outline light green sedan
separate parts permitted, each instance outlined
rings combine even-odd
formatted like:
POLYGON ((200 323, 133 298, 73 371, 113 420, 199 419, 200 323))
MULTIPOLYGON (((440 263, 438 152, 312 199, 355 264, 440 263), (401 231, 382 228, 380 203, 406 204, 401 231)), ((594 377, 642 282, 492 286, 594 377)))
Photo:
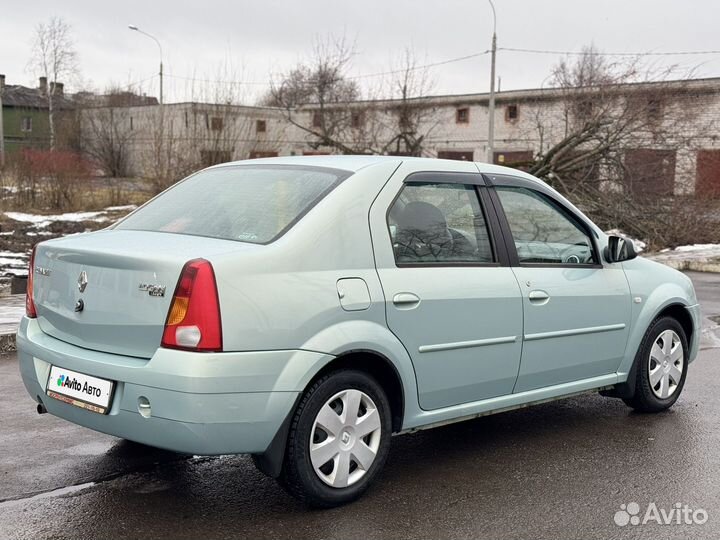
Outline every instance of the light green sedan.
POLYGON ((170 450, 203 455, 250 453, 257 467, 306 503, 327 508, 359 498, 386 462, 392 434, 418 430, 586 392, 621 398, 637 411, 654 412, 669 408, 681 394, 689 365, 698 352, 700 312, 692 284, 682 273, 636 256, 631 242, 606 235, 574 206, 542 182, 520 171, 478 163, 401 157, 317 156, 263 159, 213 166, 185 179, 106 230, 39 243, 34 251, 28 280, 27 311, 17 335, 22 379, 38 410, 111 435, 170 450))

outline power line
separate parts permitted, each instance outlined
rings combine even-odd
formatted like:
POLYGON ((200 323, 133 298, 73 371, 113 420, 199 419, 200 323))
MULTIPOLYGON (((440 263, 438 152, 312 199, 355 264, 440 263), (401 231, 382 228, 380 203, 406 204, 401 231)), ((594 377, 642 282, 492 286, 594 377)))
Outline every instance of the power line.
MULTIPOLYGON (((445 60, 402 69, 392 70, 381 72, 363 74, 346 77, 346 79, 353 80, 363 79, 389 75, 416 71, 467 60, 489 54, 489 50, 470 54, 445 60)), ((224 84, 251 85, 267 86, 269 82, 251 81, 236 81, 228 80, 200 79, 191 77, 175 75, 166 73, 165 76, 172 78, 197 82, 224 84)))
MULTIPOLYGON (((710 55, 720 55, 720 50, 682 51, 658 52, 619 52, 583 51, 571 51, 502 47, 498 47, 498 51, 521 53, 579 56, 628 57, 647 57, 710 55)), ((408 68, 348 76, 347 80, 358 80, 378 77, 421 70, 464 61, 490 54, 489 50, 483 51, 408 68)), ((268 86, 269 81, 245 81, 198 78, 165 73, 166 77, 200 83, 225 84, 251 86, 268 86)))
POLYGON ((129 88, 133 86, 138 86, 153 79, 159 75, 155 74, 153 75, 148 77, 144 79, 131 82, 125 85, 124 88, 129 88))
POLYGON ((346 77, 349 79, 361 79, 394 74, 399 73, 404 73, 448 64, 462 61, 486 55, 490 53, 490 50, 486 50, 481 52, 471 54, 446 60, 423 65, 410 67, 406 69, 402 69, 354 76, 346 77))
POLYGON ((651 56, 680 56, 703 55, 711 55, 720 54, 720 50, 686 51, 662 52, 613 52, 591 51, 570 51, 548 50, 503 47, 499 47, 498 50, 512 52, 539 54, 565 55, 578 56, 630 56, 634 57, 651 56))
POLYGON ((269 82, 249 81, 218 80, 212 79, 203 79, 192 77, 176 75, 165 73, 164 72, 164 76, 175 79, 185 80, 193 82, 221 84, 246 85, 252 85, 267 86, 269 82))

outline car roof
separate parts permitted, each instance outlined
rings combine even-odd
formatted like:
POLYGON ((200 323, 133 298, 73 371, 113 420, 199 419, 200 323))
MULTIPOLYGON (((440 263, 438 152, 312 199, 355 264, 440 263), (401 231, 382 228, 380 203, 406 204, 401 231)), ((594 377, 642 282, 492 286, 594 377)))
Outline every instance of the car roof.
MULTIPOLYGON (((315 155, 313 156, 288 156, 264 158, 231 162, 215 166, 220 167, 255 164, 264 165, 294 165, 323 167, 339 169, 351 172, 356 172, 366 167, 381 163, 393 162, 400 163, 404 161, 426 162, 434 168, 440 163, 446 162, 452 170, 452 164, 456 165, 458 161, 433 158, 398 156, 364 155, 315 155)), ((516 176, 540 183, 544 183, 521 170, 480 162, 473 162, 481 173, 490 174, 503 174, 516 176)))

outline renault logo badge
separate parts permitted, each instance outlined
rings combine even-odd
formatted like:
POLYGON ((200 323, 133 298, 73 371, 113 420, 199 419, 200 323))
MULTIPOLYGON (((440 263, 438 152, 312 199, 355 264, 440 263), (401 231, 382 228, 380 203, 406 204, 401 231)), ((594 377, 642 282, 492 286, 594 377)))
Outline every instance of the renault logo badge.
POLYGON ((77 282, 78 284, 78 289, 80 293, 84 292, 87 286, 88 282, 87 273, 83 270, 80 274, 77 282))

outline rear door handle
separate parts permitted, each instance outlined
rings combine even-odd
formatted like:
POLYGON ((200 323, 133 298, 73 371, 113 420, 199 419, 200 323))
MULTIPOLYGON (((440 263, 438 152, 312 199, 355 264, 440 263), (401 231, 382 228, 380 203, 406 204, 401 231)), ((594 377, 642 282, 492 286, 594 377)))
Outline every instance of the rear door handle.
POLYGON ((393 300, 393 304, 400 309, 411 309, 417 306, 420 302, 420 298, 416 295, 412 293, 406 292, 394 294, 393 300))
POLYGON ((535 290, 530 292, 528 296, 529 300, 533 303, 542 304, 546 303, 550 297, 548 293, 542 290, 535 290))

